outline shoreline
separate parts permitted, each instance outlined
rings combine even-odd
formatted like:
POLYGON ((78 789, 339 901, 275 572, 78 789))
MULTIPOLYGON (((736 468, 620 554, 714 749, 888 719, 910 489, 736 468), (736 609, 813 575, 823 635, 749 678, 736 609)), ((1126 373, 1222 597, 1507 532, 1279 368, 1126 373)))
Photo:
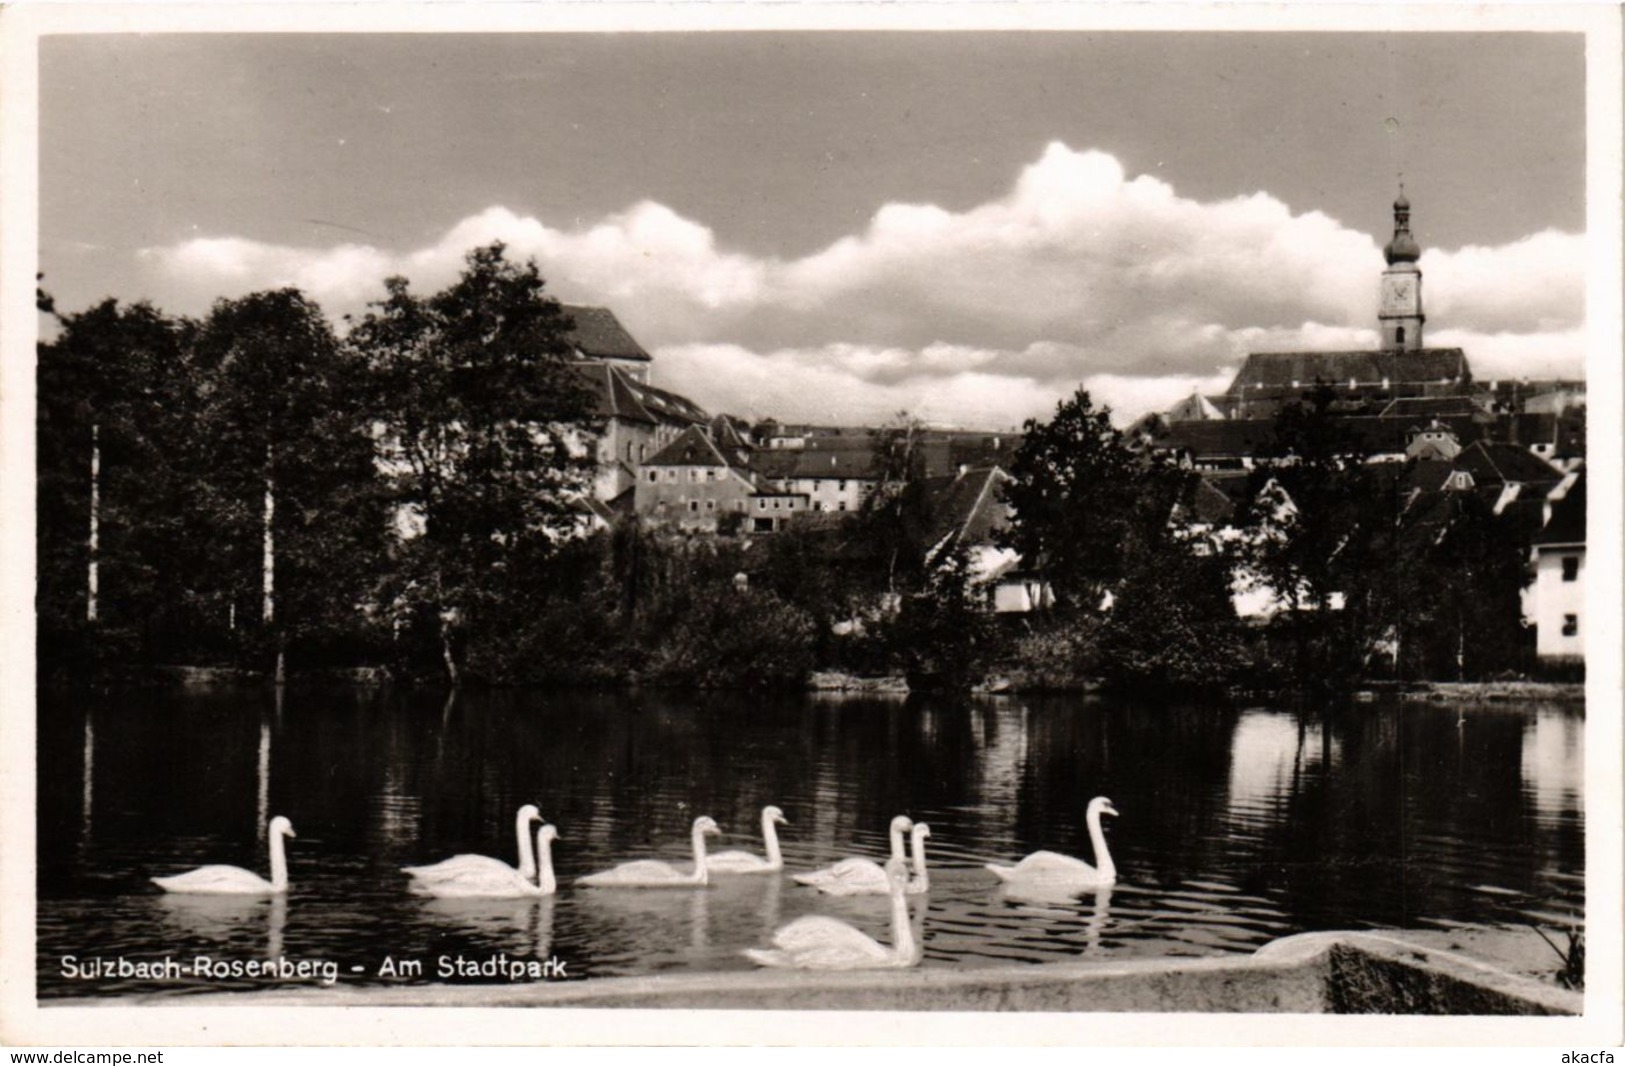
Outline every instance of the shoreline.
POLYGON ((337 986, 333 988, 280 988, 177 996, 151 993, 116 997, 69 997, 41 1000, 41 1008, 98 1006, 445 1007, 503 1007, 799 1010, 1157 1012, 1462 1015, 1576 1015, 1584 1012, 1584 993, 1557 984, 1554 963, 1532 929, 1477 927, 1457 930, 1384 930, 1301 933, 1272 941, 1250 955, 1065 962, 1032 965, 831 972, 756 970, 486 985, 337 986))
MULTIPOLYGON (((1496 680, 1475 682, 1420 681, 1369 682, 1347 693, 1347 698, 1358 703, 1384 701, 1475 704, 1539 701, 1584 704, 1586 692, 1585 682, 1518 680, 1496 680)), ((95 686, 101 688, 179 688, 262 687, 272 683, 269 673, 232 667, 180 666, 159 666, 127 679, 95 686)), ((858 675, 835 671, 814 671, 802 686, 786 686, 781 690, 819 695, 905 698, 914 694, 903 675, 858 675)), ((438 688, 441 683, 396 679, 383 667, 361 667, 290 674, 287 687, 438 688)), ((1103 690, 1097 683, 1085 681, 1073 686, 1024 686, 1006 676, 994 675, 975 685, 966 694, 977 698, 1048 694, 1095 695, 1103 690)), ((1294 699, 1294 692, 1229 695, 1225 699, 1238 704, 1273 698, 1294 699)), ((585 691, 631 691, 645 686, 629 684, 587 687, 585 691)), ((40 687, 66 691, 85 686, 48 681, 40 687)), ((670 691, 709 691, 700 687, 659 686, 670 691)), ((486 688, 501 690, 536 686, 471 686, 471 690, 486 688)))

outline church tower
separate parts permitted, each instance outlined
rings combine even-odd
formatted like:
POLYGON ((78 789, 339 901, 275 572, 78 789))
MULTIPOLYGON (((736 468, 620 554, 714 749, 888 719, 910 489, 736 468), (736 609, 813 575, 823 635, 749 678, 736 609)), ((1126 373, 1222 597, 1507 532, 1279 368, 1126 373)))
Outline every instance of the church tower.
POLYGON ((1388 265, 1382 276, 1379 303, 1379 323, 1382 350, 1400 352, 1417 351, 1423 347, 1423 326, 1425 319, 1422 308, 1421 273, 1416 264, 1421 251, 1409 228, 1410 205, 1401 188, 1400 195, 1394 203, 1394 235, 1383 251, 1388 265))

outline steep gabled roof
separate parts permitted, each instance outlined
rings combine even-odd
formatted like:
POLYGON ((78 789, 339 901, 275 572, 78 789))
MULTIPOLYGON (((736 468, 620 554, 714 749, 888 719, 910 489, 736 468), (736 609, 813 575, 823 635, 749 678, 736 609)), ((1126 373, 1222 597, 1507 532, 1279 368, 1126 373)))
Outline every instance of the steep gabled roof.
POLYGON ((1470 367, 1461 348, 1430 348, 1404 352, 1363 350, 1357 351, 1251 352, 1226 392, 1233 399, 1243 399, 1248 388, 1310 388, 1318 382, 1335 386, 1354 381, 1361 384, 1433 383, 1442 381, 1470 379, 1470 367))
POLYGON ((1218 420, 1224 417, 1217 407, 1205 397, 1198 393, 1194 393, 1170 407, 1166 414, 1167 421, 1199 421, 1218 420))
POLYGON ((634 383, 615 366, 602 362, 582 362, 576 364, 579 372, 585 377, 593 394, 593 413, 601 419, 617 418, 654 425, 658 420, 642 403, 634 383))
POLYGON ((1512 444, 1479 440, 1463 450, 1454 461, 1455 468, 1467 470, 1478 484, 1498 486, 1507 483, 1556 485, 1563 478, 1563 474, 1522 446, 1512 444))
POLYGON ((651 361, 651 357, 627 331, 612 311, 607 308, 586 306, 566 305, 561 309, 574 320, 575 325, 568 335, 569 342, 587 358, 651 361))
POLYGON ((996 465, 967 470, 955 475, 930 478, 925 482, 931 516, 931 529, 928 540, 934 546, 948 541, 970 545, 991 543, 995 533, 1008 524, 1008 506, 1003 500, 1002 487, 1011 480, 1009 475, 996 465))
POLYGON ((699 427, 691 426, 670 443, 645 462, 644 466, 695 466, 729 468, 730 464, 710 439, 699 427))
POLYGON ((1536 545, 1550 547, 1561 545, 1584 545, 1586 541, 1586 480, 1583 471, 1560 500, 1553 501, 1550 518, 1535 538, 1536 545))
POLYGON ((1462 395, 1452 396, 1418 397, 1401 397, 1390 401, 1380 413, 1380 417, 1395 418, 1422 419, 1446 416, 1470 416, 1483 413, 1484 409, 1473 397, 1462 395))

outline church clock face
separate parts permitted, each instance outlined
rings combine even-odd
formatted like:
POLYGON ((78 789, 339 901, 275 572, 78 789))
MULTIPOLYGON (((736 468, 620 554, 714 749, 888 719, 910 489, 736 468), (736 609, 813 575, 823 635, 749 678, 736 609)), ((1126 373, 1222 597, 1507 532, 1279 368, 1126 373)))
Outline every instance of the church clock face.
POLYGON ((1414 314, 1416 307, 1416 279, 1411 275, 1386 276, 1383 281, 1381 307, 1382 313, 1401 315, 1414 314))

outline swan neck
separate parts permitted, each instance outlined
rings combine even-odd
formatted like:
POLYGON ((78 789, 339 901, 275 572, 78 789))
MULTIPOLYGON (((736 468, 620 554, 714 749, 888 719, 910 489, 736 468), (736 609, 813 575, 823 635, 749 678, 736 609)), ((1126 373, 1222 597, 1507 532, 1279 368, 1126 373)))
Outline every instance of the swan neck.
POLYGON ((698 884, 706 884, 708 880, 708 871, 706 867, 706 848, 703 829, 695 828, 692 833, 694 865, 693 881, 698 884))
POLYGON ((891 857, 906 861, 906 856, 902 829, 893 824, 890 833, 891 857))
POLYGON ((284 844, 284 835, 280 832, 274 831, 269 834, 269 859, 272 889, 279 892, 285 890, 288 884, 288 874, 284 844))
POLYGON ((770 865, 777 867, 782 866, 782 857, 775 822, 769 817, 763 816, 763 834, 767 859, 770 865))
POLYGON ((1098 870, 1103 879, 1115 880, 1115 866, 1109 852, 1102 828, 1100 811, 1094 810, 1088 814, 1087 821, 1088 829, 1098 870))
POLYGON ((540 890, 543 894, 553 894, 557 888, 557 884, 552 862, 549 842, 544 838, 538 837, 536 848, 538 864, 537 883, 540 890))
POLYGON ((917 950, 912 927, 909 919, 908 906, 904 886, 900 883, 894 883, 891 888, 892 908, 893 950, 899 960, 910 961, 917 950))
POLYGON ((923 885, 927 883, 928 877, 926 870, 924 836, 916 830, 912 837, 913 871, 915 878, 923 885))
POLYGON ((528 818, 521 812, 516 818, 516 833, 519 857, 519 873, 522 879, 530 880, 536 876, 537 870, 529 829, 528 818))

